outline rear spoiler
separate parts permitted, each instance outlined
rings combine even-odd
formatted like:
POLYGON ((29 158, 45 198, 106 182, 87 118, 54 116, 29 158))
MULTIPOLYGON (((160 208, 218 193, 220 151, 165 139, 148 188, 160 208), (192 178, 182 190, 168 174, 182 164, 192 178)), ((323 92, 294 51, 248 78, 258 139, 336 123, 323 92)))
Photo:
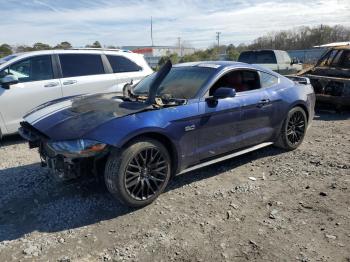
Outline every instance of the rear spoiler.
POLYGON ((306 77, 294 76, 286 76, 286 77, 295 82, 299 84, 305 85, 309 85, 311 84, 310 79, 306 77))

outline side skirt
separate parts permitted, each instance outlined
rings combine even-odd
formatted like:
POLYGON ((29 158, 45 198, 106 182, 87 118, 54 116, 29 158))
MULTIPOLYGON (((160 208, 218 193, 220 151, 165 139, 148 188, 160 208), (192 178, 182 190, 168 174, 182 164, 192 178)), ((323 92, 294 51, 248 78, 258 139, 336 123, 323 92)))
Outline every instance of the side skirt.
POLYGON ((227 155, 205 162, 201 163, 183 170, 179 173, 177 174, 181 174, 189 172, 203 167, 229 159, 238 156, 251 152, 256 150, 273 144, 273 142, 265 142, 243 150, 227 155))

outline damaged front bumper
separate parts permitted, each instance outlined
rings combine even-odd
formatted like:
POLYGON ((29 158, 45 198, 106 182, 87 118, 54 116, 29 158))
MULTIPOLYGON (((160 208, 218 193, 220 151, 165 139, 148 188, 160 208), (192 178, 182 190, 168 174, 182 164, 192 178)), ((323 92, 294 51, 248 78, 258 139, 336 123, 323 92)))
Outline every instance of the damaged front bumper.
POLYGON ((45 135, 26 122, 22 122, 18 133, 29 142, 29 148, 38 148, 41 160, 41 165, 50 169, 55 176, 63 180, 68 180, 80 177, 85 175, 92 174, 96 175, 100 173, 100 162, 105 161, 108 151, 107 145, 96 141, 79 139, 80 140, 73 140, 57 142, 53 142, 45 135))
POLYGON ((84 176, 99 175, 103 170, 104 164, 108 154, 108 150, 104 150, 93 155, 84 155, 66 156, 55 151, 50 147, 48 143, 41 143, 39 147, 39 152, 41 159, 41 163, 43 167, 48 167, 52 172, 55 176, 62 180, 69 180, 78 178, 84 176))

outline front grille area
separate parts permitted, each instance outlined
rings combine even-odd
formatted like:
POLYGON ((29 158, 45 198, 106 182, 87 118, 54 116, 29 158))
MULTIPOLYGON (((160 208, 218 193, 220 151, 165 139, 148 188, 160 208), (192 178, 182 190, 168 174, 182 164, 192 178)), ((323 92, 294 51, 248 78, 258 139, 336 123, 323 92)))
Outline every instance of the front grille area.
POLYGON ((46 142, 42 142, 44 143, 41 143, 40 152, 41 154, 50 158, 52 158, 56 156, 56 153, 48 146, 46 142))

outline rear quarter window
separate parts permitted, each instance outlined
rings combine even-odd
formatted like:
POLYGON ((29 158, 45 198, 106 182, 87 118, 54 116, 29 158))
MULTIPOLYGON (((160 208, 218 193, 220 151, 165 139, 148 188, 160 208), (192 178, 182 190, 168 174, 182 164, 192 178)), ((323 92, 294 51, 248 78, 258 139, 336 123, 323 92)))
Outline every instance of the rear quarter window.
POLYGON ((63 78, 72 77, 83 76, 94 75, 105 74, 104 69, 101 57, 99 54, 60 54, 59 56, 62 70, 63 78))
POLYGON ((278 84, 278 77, 272 75, 264 72, 260 72, 260 77, 261 87, 263 88, 267 88, 275 85, 278 84))

